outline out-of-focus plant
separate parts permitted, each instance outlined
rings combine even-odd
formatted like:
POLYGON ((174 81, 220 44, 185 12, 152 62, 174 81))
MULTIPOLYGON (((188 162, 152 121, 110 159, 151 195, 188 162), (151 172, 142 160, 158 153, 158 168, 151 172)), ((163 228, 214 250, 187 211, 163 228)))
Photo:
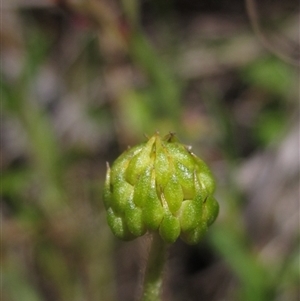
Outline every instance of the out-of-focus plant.
MULTIPOLYGON (((78 300, 86 295, 85 290, 89 290, 90 298, 101 293, 105 300, 114 300, 113 280, 111 278, 112 265, 108 259, 101 264, 105 270, 93 269, 91 263, 96 258, 106 257, 105 252, 110 253, 111 239, 106 234, 105 226, 100 234, 103 244, 99 244, 93 237, 93 231, 87 230, 102 222, 97 215, 92 224, 78 223, 78 219, 83 221, 87 218, 81 209, 74 205, 71 193, 66 185, 66 178, 70 168, 69 163, 64 157, 71 157, 61 150, 49 113, 37 95, 35 85, 48 58, 52 40, 47 39, 42 31, 32 25, 26 30, 25 55, 20 63, 20 73, 14 78, 7 77, 3 73, 1 79, 1 87, 3 103, 2 112, 4 118, 14 120, 19 127, 25 142, 24 157, 12 168, 4 170, 1 175, 1 192, 5 207, 5 215, 3 223, 3 285, 5 289, 4 297, 8 300, 34 300, 39 301, 46 300, 45 294, 51 292, 56 300, 78 300), (83 283, 81 276, 81 265, 85 265, 86 278, 93 274, 93 279, 83 283), (72 257, 77 260, 75 265, 70 261, 72 257)), ((81 184, 87 185, 86 178, 81 184)))

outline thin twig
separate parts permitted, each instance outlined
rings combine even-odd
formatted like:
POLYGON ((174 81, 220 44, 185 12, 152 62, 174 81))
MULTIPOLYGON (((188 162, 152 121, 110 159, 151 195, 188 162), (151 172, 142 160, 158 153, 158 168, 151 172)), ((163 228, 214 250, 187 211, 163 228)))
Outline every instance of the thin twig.
POLYGON ((246 8, 249 19, 253 30, 263 45, 266 49, 287 63, 291 64, 291 65, 299 67, 300 65, 300 60, 296 58, 294 58, 284 53, 277 48, 272 45, 272 44, 264 34, 259 23, 259 18, 256 5, 254 0, 245 0, 246 8))

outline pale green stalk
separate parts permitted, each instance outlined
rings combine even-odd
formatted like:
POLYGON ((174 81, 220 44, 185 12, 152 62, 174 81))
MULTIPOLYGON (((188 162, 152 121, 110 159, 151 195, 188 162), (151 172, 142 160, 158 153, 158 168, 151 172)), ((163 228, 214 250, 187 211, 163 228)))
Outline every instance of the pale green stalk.
POLYGON ((163 240, 158 233, 153 233, 152 238, 148 260, 146 268, 145 273, 143 288, 143 293, 141 301, 157 301, 161 300, 161 295, 163 279, 163 272, 167 257, 167 250, 168 244, 165 242, 163 240))

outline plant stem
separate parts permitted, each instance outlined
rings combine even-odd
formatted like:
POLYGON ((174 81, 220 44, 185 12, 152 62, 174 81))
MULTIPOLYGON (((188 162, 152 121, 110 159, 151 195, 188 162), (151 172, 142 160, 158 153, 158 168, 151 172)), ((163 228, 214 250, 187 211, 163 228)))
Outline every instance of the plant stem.
POLYGON ((142 296, 141 301, 157 301, 161 300, 160 297, 163 279, 163 270, 165 265, 167 252, 167 245, 162 239, 158 233, 153 233, 152 238, 148 260, 145 272, 143 291, 143 295, 142 296))

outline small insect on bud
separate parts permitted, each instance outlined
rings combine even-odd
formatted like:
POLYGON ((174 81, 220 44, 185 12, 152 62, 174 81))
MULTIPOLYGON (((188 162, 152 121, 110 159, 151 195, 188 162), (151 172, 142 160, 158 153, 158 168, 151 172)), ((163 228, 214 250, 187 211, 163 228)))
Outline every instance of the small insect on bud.
POLYGON ((162 139, 157 132, 146 142, 129 149, 116 159, 111 168, 108 165, 104 191, 104 202, 107 213, 108 223, 113 233, 119 238, 125 240, 130 240, 143 235, 147 232, 158 231, 163 240, 168 243, 174 243, 180 236, 187 244, 195 244, 199 242, 205 233, 209 225, 213 223, 218 214, 219 206, 213 195, 215 183, 211 172, 205 163, 191 152, 189 148, 180 143, 172 132, 162 139))

